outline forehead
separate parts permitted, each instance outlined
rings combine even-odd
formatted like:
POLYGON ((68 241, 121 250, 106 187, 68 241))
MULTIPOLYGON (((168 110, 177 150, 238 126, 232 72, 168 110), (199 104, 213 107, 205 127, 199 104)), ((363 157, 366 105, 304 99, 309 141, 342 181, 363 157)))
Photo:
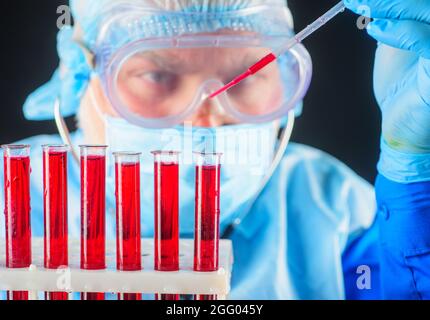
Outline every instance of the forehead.
POLYGON ((224 0, 220 1, 208 0, 183 1, 175 0, 151 0, 132 1, 96 0, 82 6, 77 5, 76 23, 82 26, 84 42, 91 50, 96 51, 110 49, 115 50, 129 43, 143 39, 147 39, 159 37, 174 37, 202 32, 213 32, 224 29, 239 31, 252 31, 265 36, 291 36, 292 30, 287 8, 284 1, 277 1, 278 5, 272 5, 270 0, 265 1, 259 0, 224 0))
MULTIPOLYGON (((251 43, 253 38, 259 34, 249 31, 237 31, 229 29, 224 29, 214 32, 204 32, 195 34, 192 38, 195 38, 197 44, 190 45, 185 41, 186 44, 180 44, 175 46, 171 42, 172 48, 155 49, 151 48, 151 45, 146 46, 142 44, 141 52, 136 53, 133 57, 151 58, 155 59, 160 58, 166 59, 185 60, 195 58, 211 58, 220 60, 224 58, 238 56, 242 57, 247 55, 260 54, 270 51, 270 48, 263 47, 259 47, 251 43), (216 42, 222 41, 228 38, 228 43, 218 46, 214 43, 216 42), (235 44, 239 38, 243 41, 243 46, 235 44)), ((207 62, 211 60, 206 60, 207 62)))

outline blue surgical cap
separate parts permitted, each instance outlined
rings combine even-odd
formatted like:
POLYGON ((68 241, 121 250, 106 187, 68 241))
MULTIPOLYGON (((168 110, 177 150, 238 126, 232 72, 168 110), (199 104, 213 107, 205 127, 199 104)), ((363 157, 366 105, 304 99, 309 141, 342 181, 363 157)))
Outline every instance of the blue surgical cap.
POLYGON ((60 60, 60 66, 54 73, 50 81, 31 94, 27 99, 23 108, 25 117, 30 120, 49 120, 54 118, 54 108, 55 100, 59 98, 62 115, 66 117, 76 114, 85 93, 93 72, 83 49, 75 40, 76 34, 80 34, 80 41, 89 49, 96 54, 99 49, 104 53, 116 50, 127 42, 132 41, 130 37, 134 36, 142 38, 149 37, 163 37, 177 35, 184 33, 214 32, 221 29, 241 27, 252 29, 264 34, 270 34, 280 32, 286 32, 285 23, 292 31, 292 18, 287 8, 285 0, 133 0, 70 0, 70 5, 75 23, 75 27, 67 26, 62 28, 59 32, 57 38, 57 49, 60 60), (146 16, 146 19, 140 19, 138 25, 134 23, 132 32, 121 27, 131 28, 129 21, 118 19, 110 30, 101 30, 101 26, 105 25, 107 20, 114 13, 128 11, 133 14, 135 8, 143 8, 148 12, 155 12, 146 16), (226 13, 244 9, 251 11, 263 7, 270 8, 277 7, 281 10, 285 10, 284 23, 280 24, 276 21, 267 21, 268 19, 259 15, 238 17, 226 13), (191 13, 184 18, 184 15, 177 15, 182 18, 175 18, 174 13, 191 13), (200 14, 212 14, 210 19, 202 19, 200 14), (100 41, 100 33, 104 35, 100 41))

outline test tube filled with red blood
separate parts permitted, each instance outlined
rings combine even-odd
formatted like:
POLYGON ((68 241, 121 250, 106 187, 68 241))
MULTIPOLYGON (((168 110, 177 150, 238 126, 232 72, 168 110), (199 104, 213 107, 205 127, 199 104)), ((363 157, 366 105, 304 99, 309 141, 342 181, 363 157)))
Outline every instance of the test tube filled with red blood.
MULTIPOLYGON (((194 271, 201 272, 214 272, 219 270, 219 239, 220 217, 220 186, 221 154, 211 153, 195 153, 196 163, 196 180, 195 203, 195 230, 194 253, 194 271)), ((195 300, 215 300, 217 296, 209 295, 196 295, 195 300)))
MULTIPOLYGON (((2 147, 4 151, 4 174, 5 206, 6 246, 6 268, 26 268, 30 267, 32 259, 31 247, 30 192, 30 146, 26 145, 7 145, 2 147)), ((28 292, 24 291, 7 292, 7 300, 28 300, 28 292)))
MULTIPOLYGON (((68 198, 67 181, 67 164, 68 146, 62 145, 56 146, 52 145, 43 146, 43 172, 44 200, 44 267, 47 269, 56 269, 68 267, 68 209, 67 202, 68 198)), ((64 292, 48 292, 44 294, 46 300, 68 300, 68 293, 64 292)))
MULTIPOLYGON (((154 269, 157 271, 179 271, 179 152, 169 152, 153 151, 154 159, 155 199, 155 244, 155 254, 154 269)), ((179 295, 173 294, 156 295, 157 300, 179 300, 179 295)))
MULTIPOLYGON (((106 202, 105 198, 106 192, 106 154, 107 146, 80 146, 81 156, 81 233, 81 269, 88 270, 102 270, 106 268, 106 260, 105 256, 106 248, 106 227, 105 212, 106 202)), ((81 300, 104 300, 105 296, 104 293, 81 293, 81 300)))
MULTIPOLYGON (((141 215, 140 164, 140 153, 129 153, 119 152, 114 154, 115 159, 116 195, 117 251, 117 269, 121 271, 138 271, 142 269, 141 256, 141 215)), ((139 293, 122 293, 117 295, 120 300, 141 300, 143 296, 139 293)))

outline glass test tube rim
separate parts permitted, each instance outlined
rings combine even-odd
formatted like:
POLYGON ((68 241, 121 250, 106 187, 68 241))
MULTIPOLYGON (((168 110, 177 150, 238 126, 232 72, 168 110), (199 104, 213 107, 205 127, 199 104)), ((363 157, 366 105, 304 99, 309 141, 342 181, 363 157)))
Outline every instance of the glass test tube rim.
POLYGON ((24 149, 32 147, 28 144, 2 144, 4 145, 0 145, 0 148, 5 149, 13 149, 11 150, 18 149, 24 149))
POLYGON ((193 152, 194 156, 195 156, 194 160, 197 167, 206 166, 214 166, 221 165, 222 159, 222 158, 224 154, 219 152, 193 152), (209 158, 212 161, 208 161, 209 158))
POLYGON ((168 151, 156 150, 151 152, 152 155, 153 153, 154 159, 154 163, 157 165, 179 165, 180 163, 180 157, 182 153, 179 151, 168 151))
POLYGON ((117 152, 116 152, 111 153, 115 156, 138 156, 142 155, 142 152, 133 152, 123 151, 119 151, 117 152))
POLYGON ((66 152, 70 151, 70 146, 66 144, 46 144, 41 146, 43 151, 49 151, 62 152, 66 152))
POLYGON ((107 149, 110 147, 106 145, 92 145, 88 144, 90 145, 79 145, 81 156, 85 158, 89 156, 101 156, 106 157, 107 155, 107 149))
POLYGON ((82 149, 87 148, 101 148, 105 149, 109 147, 108 145, 98 144, 88 144, 84 145, 80 145, 78 146, 82 149))
POLYGON ((125 164, 130 163, 128 164, 140 163, 142 154, 142 152, 119 151, 118 151, 112 153, 113 157, 114 157, 115 163, 117 163, 121 164, 121 163, 125 164), (124 158, 126 158, 128 159, 124 161, 124 158))
POLYGON ((225 155, 221 152, 202 152, 197 151, 193 152, 194 155, 205 156, 221 156, 225 155))
POLYGON ((31 145, 25 144, 5 144, 0 146, 0 150, 1 148, 5 157, 14 158, 25 157, 29 157, 30 155, 31 145), (15 154, 18 150, 19 154, 15 154))
POLYGON ((110 146, 101 144, 100 145, 98 144, 87 144, 85 145, 79 145, 79 147, 81 150, 96 149, 102 149, 104 150, 108 148, 110 146))
POLYGON ((155 156, 177 156, 181 154, 181 152, 179 151, 170 151, 154 150, 156 151, 151 151, 151 155, 152 154, 155 156))

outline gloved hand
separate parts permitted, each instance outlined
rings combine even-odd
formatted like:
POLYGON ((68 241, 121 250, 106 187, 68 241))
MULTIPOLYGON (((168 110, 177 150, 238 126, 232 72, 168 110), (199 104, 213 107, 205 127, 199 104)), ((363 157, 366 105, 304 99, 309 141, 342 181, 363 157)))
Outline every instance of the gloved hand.
POLYGON ((378 166, 379 172, 387 178, 394 181, 404 183, 430 180, 430 1, 422 0, 345 0, 345 5, 358 14, 370 13, 370 17, 376 19, 368 25, 368 33, 378 41, 374 74, 374 88, 377 100, 382 111, 383 120, 382 131, 382 152, 380 162, 378 166))

